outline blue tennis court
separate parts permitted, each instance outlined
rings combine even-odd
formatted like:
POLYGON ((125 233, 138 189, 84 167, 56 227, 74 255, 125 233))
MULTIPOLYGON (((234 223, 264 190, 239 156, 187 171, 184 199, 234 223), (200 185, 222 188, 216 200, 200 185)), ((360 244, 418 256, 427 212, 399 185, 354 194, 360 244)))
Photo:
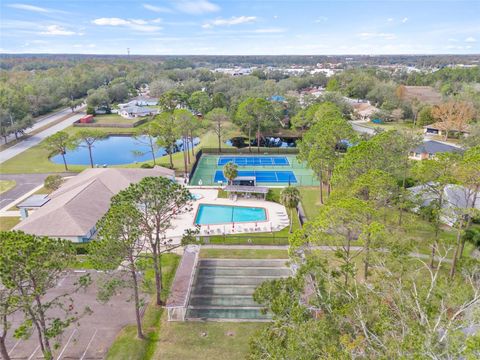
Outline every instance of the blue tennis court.
MULTIPOLYGON (((255 177, 257 183, 297 183, 297 180, 293 171, 239 171, 237 176, 242 177, 255 177)), ((222 182, 227 182, 221 170, 216 170, 214 180, 215 183, 222 182)))
POLYGON ((232 162, 239 166, 286 166, 290 165, 287 157, 283 156, 219 156, 217 164, 218 166, 222 166, 230 162, 232 162))

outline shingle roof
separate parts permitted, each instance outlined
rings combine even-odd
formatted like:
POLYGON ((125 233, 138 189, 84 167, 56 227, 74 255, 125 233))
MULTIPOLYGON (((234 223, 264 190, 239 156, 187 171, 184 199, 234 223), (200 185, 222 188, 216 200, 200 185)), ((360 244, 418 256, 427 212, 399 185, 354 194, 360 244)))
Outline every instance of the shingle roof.
POLYGON ((163 167, 156 167, 152 169, 128 169, 100 168, 88 169, 70 179, 57 190, 50 195, 50 201, 31 214, 28 218, 20 222, 14 229, 23 231, 32 234, 56 237, 71 237, 84 236, 94 227, 96 223, 108 210, 111 197, 127 187, 132 183, 138 182, 146 176, 162 176, 170 178, 174 178, 174 171, 163 167))
POLYGON ((432 140, 428 141, 426 141, 421 144, 414 149, 412 151, 416 153, 424 153, 433 154, 445 152, 462 152, 462 149, 455 146, 432 140))

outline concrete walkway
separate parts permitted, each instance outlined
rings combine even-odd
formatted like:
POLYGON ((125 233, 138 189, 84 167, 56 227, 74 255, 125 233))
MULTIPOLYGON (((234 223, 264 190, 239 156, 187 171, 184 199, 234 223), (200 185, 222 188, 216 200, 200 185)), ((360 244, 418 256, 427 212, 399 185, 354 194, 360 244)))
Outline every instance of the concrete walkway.
MULTIPOLYGON (((0 164, 6 161, 38 144, 47 137, 52 135, 59 131, 63 130, 71 125, 86 114, 83 112, 76 113, 72 113, 70 117, 59 123, 47 129, 29 137, 15 145, 0 152, 0 164)), ((65 113, 60 115, 56 115, 52 118, 48 119, 49 123, 57 120, 63 116, 67 116, 65 113)), ((45 122, 42 126, 46 126, 45 122)), ((1 172, 1 166, 0 169, 1 172)))

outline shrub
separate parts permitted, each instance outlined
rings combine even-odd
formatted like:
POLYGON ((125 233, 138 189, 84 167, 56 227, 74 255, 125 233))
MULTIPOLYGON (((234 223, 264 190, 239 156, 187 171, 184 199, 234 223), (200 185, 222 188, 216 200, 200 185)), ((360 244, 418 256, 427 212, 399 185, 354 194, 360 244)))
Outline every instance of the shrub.
POLYGON ((91 106, 87 106, 86 110, 86 114, 91 115, 95 115, 95 108, 91 106))
POLYGON ((73 243, 74 247, 75 250, 77 255, 84 255, 88 254, 88 243, 73 243))
POLYGON ((62 184, 63 182, 63 178, 59 175, 48 175, 44 182, 44 186, 47 190, 54 191, 58 189, 62 184))
POLYGON ((143 168, 150 169, 154 167, 152 164, 148 163, 144 163, 139 167, 143 168))

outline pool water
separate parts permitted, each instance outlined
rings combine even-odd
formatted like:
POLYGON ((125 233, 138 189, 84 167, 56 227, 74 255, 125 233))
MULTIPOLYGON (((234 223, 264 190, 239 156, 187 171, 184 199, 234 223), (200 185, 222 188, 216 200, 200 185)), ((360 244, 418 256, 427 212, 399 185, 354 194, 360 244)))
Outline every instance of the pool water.
POLYGON ((200 204, 195 220, 195 224, 205 225, 229 223, 236 222, 234 223, 247 222, 266 221, 267 219, 266 212, 264 208, 253 207, 233 206, 222 205, 200 204))
MULTIPOLYGON (((110 136, 105 139, 95 142, 92 149, 93 164, 102 165, 118 165, 152 160, 152 155, 145 136, 134 137, 130 136, 110 136)), ((88 149, 84 144, 80 144, 75 150, 67 151, 65 155, 67 164, 76 165, 90 165, 90 161, 88 149)), ((178 140, 174 148, 174 152, 183 151, 183 140, 178 140)), ((52 157, 51 161, 58 164, 63 164, 62 156, 59 154, 52 157)), ((158 157, 166 155, 167 151, 163 147, 159 147, 155 155, 158 157)), ((194 138, 194 145, 199 144, 199 138, 194 138)))

